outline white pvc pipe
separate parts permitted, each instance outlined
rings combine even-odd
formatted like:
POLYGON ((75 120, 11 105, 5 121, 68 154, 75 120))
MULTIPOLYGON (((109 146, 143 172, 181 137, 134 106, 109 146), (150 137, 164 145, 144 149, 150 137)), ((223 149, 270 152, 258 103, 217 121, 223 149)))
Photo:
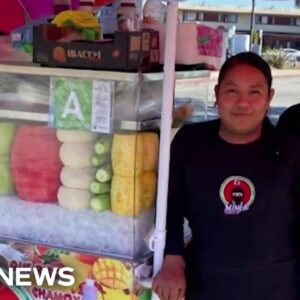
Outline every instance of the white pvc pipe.
POLYGON ((161 268, 163 261, 165 244, 166 228, 167 202, 169 174, 170 150, 171 136, 172 116, 174 95, 175 75, 176 34, 177 32, 177 10, 178 4, 174 2, 175 3, 169 3, 167 7, 167 14, 165 40, 164 69, 163 97, 161 123, 160 147, 159 156, 158 188, 156 214, 155 234, 154 247, 154 275, 156 275, 161 268))

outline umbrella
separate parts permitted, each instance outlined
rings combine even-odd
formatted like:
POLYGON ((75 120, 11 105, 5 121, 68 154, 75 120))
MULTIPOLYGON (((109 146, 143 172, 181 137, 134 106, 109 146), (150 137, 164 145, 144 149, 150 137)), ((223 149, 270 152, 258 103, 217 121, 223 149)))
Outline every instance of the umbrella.
POLYGON ((26 20, 25 18, 24 9, 18 0, 12 0, 8 1, 0 1, 0 32, 5 33, 9 33, 11 30, 16 28, 25 24, 26 20))
MULTIPOLYGON (((28 12, 32 20, 33 19, 37 19, 53 15, 53 6, 54 0, 18 0, 21 1, 24 6, 28 12)), ((78 7, 79 1, 80 0, 72 0, 72 7, 74 8, 78 7)))
MULTIPOLYGON (((53 15, 53 4, 54 0, 10 0, 5 1, 1 0, 0 3, 0 33, 8 34, 13 30, 21 26, 25 25, 27 21, 39 19, 49 16, 53 15)), ((110 3, 114 0, 94 0, 96 6, 102 6, 110 3)), ((79 6, 80 0, 71 0, 72 8, 75 9, 79 6)))

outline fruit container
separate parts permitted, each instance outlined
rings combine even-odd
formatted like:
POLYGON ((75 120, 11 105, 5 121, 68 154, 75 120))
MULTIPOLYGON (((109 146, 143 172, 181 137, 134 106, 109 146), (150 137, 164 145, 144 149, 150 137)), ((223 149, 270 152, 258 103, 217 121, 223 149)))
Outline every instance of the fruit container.
MULTIPOLYGON (((0 141, 0 202, 0 265, 6 268, 27 265, 54 268, 70 267, 74 269, 75 283, 71 288, 33 286, 25 290, 31 295, 27 299, 75 299, 148 300, 151 293, 141 280, 151 275, 151 252, 148 246, 148 238, 152 231, 155 219, 160 135, 163 73, 146 74, 46 68, 31 66, 0 65, 0 141)), ((177 80, 185 82, 180 88, 180 98, 183 94, 183 87, 190 91, 190 86, 185 83, 190 78, 208 78, 209 73, 202 71, 176 73, 177 80)), ((203 98, 208 90, 203 87, 203 98)))

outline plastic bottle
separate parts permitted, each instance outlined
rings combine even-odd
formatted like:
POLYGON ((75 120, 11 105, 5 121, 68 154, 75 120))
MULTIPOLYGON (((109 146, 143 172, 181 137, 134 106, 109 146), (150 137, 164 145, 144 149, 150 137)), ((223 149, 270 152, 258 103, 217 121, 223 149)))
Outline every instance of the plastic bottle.
POLYGON ((123 31, 134 31, 138 29, 138 15, 135 0, 120 0, 119 7, 118 5, 117 12, 117 26, 118 30, 123 31))
POLYGON ((84 285, 83 284, 82 291, 82 299, 85 300, 98 300, 98 290, 95 285, 95 280, 87 278, 84 285))
POLYGON ((161 0, 147 0, 144 6, 143 11, 143 22, 147 28, 147 25, 155 25, 162 24, 164 23, 165 13, 165 7, 162 3, 161 0))
POLYGON ((79 6, 78 10, 80 10, 90 12, 92 13, 94 8, 95 0, 80 0, 79 2, 79 6))
POLYGON ((100 13, 100 17, 99 17, 101 22, 102 28, 104 34, 113 34, 117 29, 117 6, 116 2, 118 1, 114 1, 113 3, 106 5, 107 6, 101 8, 100 13))

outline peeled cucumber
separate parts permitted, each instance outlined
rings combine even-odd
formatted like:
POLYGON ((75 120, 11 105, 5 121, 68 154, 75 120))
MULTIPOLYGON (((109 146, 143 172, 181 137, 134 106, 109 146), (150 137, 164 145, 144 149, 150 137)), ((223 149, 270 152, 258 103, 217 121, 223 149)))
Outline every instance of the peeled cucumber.
POLYGON ((96 173, 96 178, 99 182, 103 183, 108 182, 112 179, 112 166, 109 164, 98 169, 96 173))
POLYGON ((97 141, 94 147, 96 153, 100 155, 103 154, 111 152, 112 142, 112 137, 110 136, 103 136, 97 141))
POLYGON ((110 153, 105 153, 107 154, 97 155, 93 155, 92 160, 91 158, 91 162, 92 166, 99 167, 100 167, 106 164, 110 163, 111 159, 111 157, 110 153))
POLYGON ((111 184, 109 183, 103 183, 96 181, 94 181, 90 183, 90 191, 94 194, 104 194, 109 193, 111 188, 111 184))
POLYGON ((98 195, 93 197, 90 201, 90 205, 91 209, 97 212, 101 212, 106 210, 110 210, 111 208, 110 195, 108 194, 104 194, 102 195, 98 195))

